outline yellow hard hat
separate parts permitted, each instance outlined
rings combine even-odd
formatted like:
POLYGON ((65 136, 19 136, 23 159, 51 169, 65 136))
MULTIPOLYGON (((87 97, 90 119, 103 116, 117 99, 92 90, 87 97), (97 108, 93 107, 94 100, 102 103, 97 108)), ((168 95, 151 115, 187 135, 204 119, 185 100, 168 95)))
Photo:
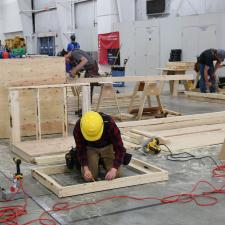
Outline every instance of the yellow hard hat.
POLYGON ((96 141, 100 139, 102 135, 104 127, 104 123, 102 118, 100 114, 96 112, 92 111, 88 111, 90 112, 87 112, 82 116, 80 124, 82 134, 87 141, 96 141))

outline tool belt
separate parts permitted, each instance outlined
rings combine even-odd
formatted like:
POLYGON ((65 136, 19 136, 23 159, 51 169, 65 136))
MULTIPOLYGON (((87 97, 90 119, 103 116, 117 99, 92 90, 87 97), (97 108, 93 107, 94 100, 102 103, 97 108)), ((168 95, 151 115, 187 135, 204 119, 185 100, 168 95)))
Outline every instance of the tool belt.
POLYGON ((85 70, 86 70, 85 74, 85 78, 91 77, 95 77, 99 76, 98 70, 98 68, 99 70, 98 65, 96 61, 94 62, 96 63, 85 66, 85 70))
MULTIPOLYGON (((65 155, 66 164, 68 169, 72 170, 73 169, 78 169, 76 170, 81 171, 81 165, 78 159, 77 152, 76 148, 72 147, 71 146, 71 150, 65 155)), ((125 154, 123 162, 123 165, 128 165, 130 163, 132 156, 132 154, 126 153, 125 154)), ((100 159, 99 164, 99 165, 103 165, 103 163, 100 159)))

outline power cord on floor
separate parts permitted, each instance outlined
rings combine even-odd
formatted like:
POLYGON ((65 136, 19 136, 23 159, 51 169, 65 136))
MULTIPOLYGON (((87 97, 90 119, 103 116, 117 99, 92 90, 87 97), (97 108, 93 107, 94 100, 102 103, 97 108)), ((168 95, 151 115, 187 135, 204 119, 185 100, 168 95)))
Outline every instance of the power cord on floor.
POLYGON ((160 145, 167 147, 165 148, 167 148, 167 152, 171 153, 165 157, 167 157, 167 160, 174 161, 183 162, 193 160, 198 160, 207 159, 205 158, 212 160, 214 164, 218 167, 219 167, 219 165, 213 157, 209 156, 204 156, 198 157, 188 152, 175 153, 174 154, 171 150, 167 145, 163 144, 160 145))
MULTIPOLYGON (((68 211, 77 209, 82 207, 94 205, 98 205, 105 202, 115 199, 127 199, 137 201, 149 201, 147 200, 157 201, 162 204, 183 203, 188 203, 192 202, 199 206, 212 206, 218 203, 218 198, 212 195, 217 194, 225 194, 225 183, 218 188, 209 182, 205 180, 201 180, 195 184, 190 192, 177 194, 161 197, 150 196, 144 197, 130 196, 126 195, 118 196, 112 196, 106 197, 95 201, 87 202, 75 203, 70 203, 66 202, 54 204, 51 210, 43 212, 38 219, 35 219, 25 223, 21 224, 22 225, 36 224, 47 225, 57 225, 57 223, 54 219, 44 218, 47 214, 52 213, 63 211, 68 211), (203 192, 198 190, 201 184, 206 186, 204 187, 208 187, 208 190, 203 192), (203 198, 209 202, 203 204, 202 200, 203 198)), ((24 205, 4 206, 0 206, 0 223, 8 225, 19 225, 18 218, 23 215, 27 214, 27 199, 28 197, 23 187, 23 183, 21 180, 20 186, 18 191, 22 190, 24 194, 24 205)), ((215 163, 217 165, 212 171, 212 176, 218 178, 225 178, 225 170, 225 164, 219 166, 215 163)), ((200 160, 202 157, 199 157, 200 160)), ((171 152, 173 156, 174 154, 171 152)))

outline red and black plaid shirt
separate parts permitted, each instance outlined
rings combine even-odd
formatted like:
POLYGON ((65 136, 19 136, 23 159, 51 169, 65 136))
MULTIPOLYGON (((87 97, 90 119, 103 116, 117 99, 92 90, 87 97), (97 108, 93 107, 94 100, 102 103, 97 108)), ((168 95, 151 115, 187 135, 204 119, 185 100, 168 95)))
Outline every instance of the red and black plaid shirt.
POLYGON ((123 162, 124 156, 126 152, 126 150, 123 145, 119 128, 117 126, 111 117, 107 115, 100 113, 103 118, 104 124, 104 128, 102 136, 99 141, 90 142, 86 140, 85 139, 82 134, 80 127, 80 120, 78 120, 75 126, 73 133, 76 144, 77 154, 78 152, 78 158, 81 164, 81 166, 86 166, 88 165, 87 154, 87 148, 85 147, 89 146, 97 148, 101 148, 106 146, 112 144, 115 154, 115 159, 113 163, 113 167, 117 169, 119 168, 119 167, 123 162))

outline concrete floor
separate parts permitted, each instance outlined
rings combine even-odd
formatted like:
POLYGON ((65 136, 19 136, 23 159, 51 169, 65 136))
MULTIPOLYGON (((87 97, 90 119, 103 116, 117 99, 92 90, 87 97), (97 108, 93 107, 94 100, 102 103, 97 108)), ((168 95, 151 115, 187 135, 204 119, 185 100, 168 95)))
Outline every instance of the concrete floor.
MULTIPOLYGON (((136 225, 141 224, 162 225, 201 225, 205 224, 224 225, 225 221, 225 195, 213 195, 219 199, 218 205, 207 207, 200 207, 193 203, 180 203, 163 205, 156 201, 149 201, 139 202, 131 200, 113 200, 94 206, 83 207, 78 209, 67 212, 52 213, 51 216, 60 224, 73 224, 88 225, 90 224, 109 225, 115 224, 120 225, 136 225)), ((166 160, 166 153, 162 152, 160 155, 147 157, 138 152, 132 152, 136 157, 145 161, 161 167, 169 172, 169 181, 154 184, 150 184, 95 193, 60 199, 50 192, 35 180, 31 176, 31 168, 37 167, 23 161, 22 167, 22 171, 24 175, 24 188, 29 195, 28 206, 28 213, 18 219, 20 225, 32 219, 36 219, 45 210, 50 210, 55 203, 62 202, 78 203, 86 201, 92 201, 109 196, 116 195, 149 196, 155 196, 159 197, 179 193, 190 192, 194 184, 201 179, 205 179, 219 186, 224 183, 224 179, 215 179, 211 177, 211 170, 214 164, 210 159, 206 159, 198 161, 178 162, 173 162, 166 160)), ((162 101, 169 109, 178 111, 184 114, 192 114, 225 110, 225 106, 222 104, 209 103, 190 100, 184 97, 169 97, 165 91, 162 101)), ((15 166, 12 160, 12 155, 9 149, 9 145, 7 141, 0 141, 0 187, 8 187, 9 181, 15 172, 15 166)), ((193 149, 192 153, 198 156, 210 155, 216 159, 220 146, 218 145, 202 149, 193 149)), ((23 204, 23 198, 13 202, 7 203, 0 203, 1 206, 23 204)), ((206 191, 205 187, 200 187, 201 191, 206 191)), ((198 199, 205 203, 206 199, 198 199)))

